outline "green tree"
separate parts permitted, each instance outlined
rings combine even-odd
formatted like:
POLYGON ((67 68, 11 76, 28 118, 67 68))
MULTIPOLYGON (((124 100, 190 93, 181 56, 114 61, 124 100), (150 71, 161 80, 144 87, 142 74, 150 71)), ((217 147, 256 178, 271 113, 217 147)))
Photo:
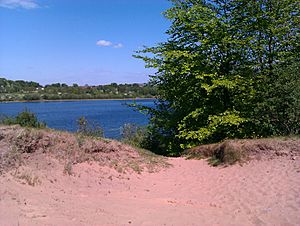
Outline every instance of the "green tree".
POLYGON ((151 116, 150 139, 158 139, 161 148, 167 150, 169 154, 175 154, 182 149, 204 143, 220 141, 225 138, 256 136, 262 134, 261 123, 257 118, 262 112, 257 114, 252 110, 264 101, 264 93, 274 74, 277 65, 288 65, 295 60, 299 51, 299 5, 298 1, 260 0, 253 1, 237 0, 172 0, 173 6, 164 13, 167 19, 171 20, 171 26, 167 32, 169 36, 168 41, 138 52, 137 58, 142 58, 146 63, 146 67, 153 67, 157 69, 157 73, 152 77, 152 82, 158 89, 158 100, 155 109, 148 109, 151 116))
POLYGON ((287 135, 300 133, 300 78, 300 60, 289 65, 274 68, 272 77, 268 78, 264 88, 264 92, 261 92, 261 97, 262 101, 256 103, 256 106, 251 116, 258 132, 261 136, 280 135, 284 136, 287 135))
POLYGON ((261 136, 278 135, 287 135, 290 133, 295 133, 295 127, 299 126, 299 118, 296 113, 299 107, 294 99, 300 98, 295 93, 299 92, 299 71, 297 67, 299 68, 300 32, 300 5, 299 1, 293 0, 271 0, 261 1, 234 1, 234 9, 233 13, 236 21, 236 32, 238 38, 247 40, 246 45, 239 47, 243 49, 244 65, 241 69, 247 68, 251 75, 252 84, 255 94, 252 98, 248 98, 247 104, 241 103, 240 107, 248 118, 248 130, 255 131, 257 135, 261 136), (293 116, 287 112, 294 112, 293 116), (289 130, 286 125, 289 125, 289 130))

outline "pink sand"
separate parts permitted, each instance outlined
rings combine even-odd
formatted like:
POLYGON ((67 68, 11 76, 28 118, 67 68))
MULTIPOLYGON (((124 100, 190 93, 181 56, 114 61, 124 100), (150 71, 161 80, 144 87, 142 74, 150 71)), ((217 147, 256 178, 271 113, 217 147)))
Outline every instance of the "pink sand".
POLYGON ((0 225, 118 225, 300 225, 300 159, 292 160, 285 158, 280 158, 267 161, 253 161, 242 166, 237 165, 224 168, 209 166, 205 160, 186 160, 182 158, 168 160, 174 167, 164 169, 157 173, 127 174, 119 174, 110 168, 102 168, 95 164, 86 163, 75 165, 75 176, 67 176, 63 174, 63 170, 56 160, 49 158, 49 167, 38 171, 31 171, 30 166, 24 167, 20 170, 38 176, 42 184, 33 187, 16 178, 17 172, 3 175, 0 179, 0 225))

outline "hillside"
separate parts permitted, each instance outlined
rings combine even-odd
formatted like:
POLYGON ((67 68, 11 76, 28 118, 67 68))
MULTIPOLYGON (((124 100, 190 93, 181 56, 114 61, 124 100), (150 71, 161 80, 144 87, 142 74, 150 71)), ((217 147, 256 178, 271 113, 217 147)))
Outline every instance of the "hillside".
POLYGON ((4 78, 0 78, 0 101, 16 101, 49 100, 77 99, 99 99, 122 98, 153 98, 156 94, 156 89, 152 86, 148 84, 120 84, 112 83, 108 85, 95 85, 91 86, 89 85, 79 86, 78 84, 74 84, 70 86, 63 83, 59 83, 51 84, 43 86, 36 82, 31 82, 20 80, 16 81, 8 80, 4 78))
MULTIPOLYGON (((300 139, 244 140, 231 141, 230 145, 252 155, 241 164, 227 165, 212 168, 205 159, 163 158, 115 141, 83 137, 73 134, 46 129, 40 130, 22 128, 18 126, 0 126, 0 225, 200 225, 280 225, 300 225, 300 195, 300 139)), ((205 146, 190 151, 198 154, 204 150, 217 150, 223 144, 216 144, 209 147, 205 146)))

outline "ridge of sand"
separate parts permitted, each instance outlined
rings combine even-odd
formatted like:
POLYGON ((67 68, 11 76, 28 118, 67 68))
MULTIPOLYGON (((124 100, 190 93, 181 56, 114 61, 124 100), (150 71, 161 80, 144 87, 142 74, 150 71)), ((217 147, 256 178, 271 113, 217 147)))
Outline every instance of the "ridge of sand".
MULTIPOLYGON (((2 174, 0 178, 0 225, 128 225, 300 225, 300 160, 299 155, 292 159, 285 155, 280 155, 271 159, 254 160, 242 165, 235 165, 227 167, 211 167, 206 160, 187 160, 183 158, 169 158, 168 161, 173 167, 162 168, 154 173, 129 171, 120 172, 108 165, 101 165, 94 161, 76 163, 73 167, 71 176, 64 173, 64 164, 51 154, 42 152, 28 157, 25 164, 2 174), (31 182, 34 187, 27 183, 31 182)), ((0 138, 0 149, 5 147, 0 138)))

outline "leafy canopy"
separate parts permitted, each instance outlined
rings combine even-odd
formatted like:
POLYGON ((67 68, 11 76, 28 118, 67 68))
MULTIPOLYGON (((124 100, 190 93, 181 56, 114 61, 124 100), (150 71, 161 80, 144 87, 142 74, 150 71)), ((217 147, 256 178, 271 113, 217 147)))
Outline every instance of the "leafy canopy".
MULTIPOLYGON (((167 32, 169 36, 168 40, 153 47, 149 47, 137 52, 136 57, 144 60, 147 67, 157 68, 156 74, 151 77, 151 81, 158 89, 158 98, 155 109, 148 109, 151 119, 148 139, 155 143, 154 150, 171 154, 176 154, 182 150, 199 144, 219 141, 226 138, 261 136, 266 136, 278 134, 278 121, 287 120, 283 115, 289 114, 293 122, 299 125, 299 118, 291 113, 297 101, 292 102, 283 110, 290 113, 282 113, 272 112, 274 108, 279 108, 278 103, 270 99, 275 95, 277 99, 283 101, 281 92, 275 89, 283 79, 280 67, 287 70, 299 60, 299 1, 293 0, 259 0, 255 1, 237 0, 172 0, 173 6, 164 13, 165 17, 171 21, 171 25, 167 32)), ((285 73, 287 82, 293 81, 298 74, 295 69, 292 73, 285 73)), ((289 90, 286 86, 283 93, 287 94, 289 90)), ((296 130, 289 128, 284 133, 296 130)), ((293 99, 297 96, 291 96, 286 99, 293 99)))

